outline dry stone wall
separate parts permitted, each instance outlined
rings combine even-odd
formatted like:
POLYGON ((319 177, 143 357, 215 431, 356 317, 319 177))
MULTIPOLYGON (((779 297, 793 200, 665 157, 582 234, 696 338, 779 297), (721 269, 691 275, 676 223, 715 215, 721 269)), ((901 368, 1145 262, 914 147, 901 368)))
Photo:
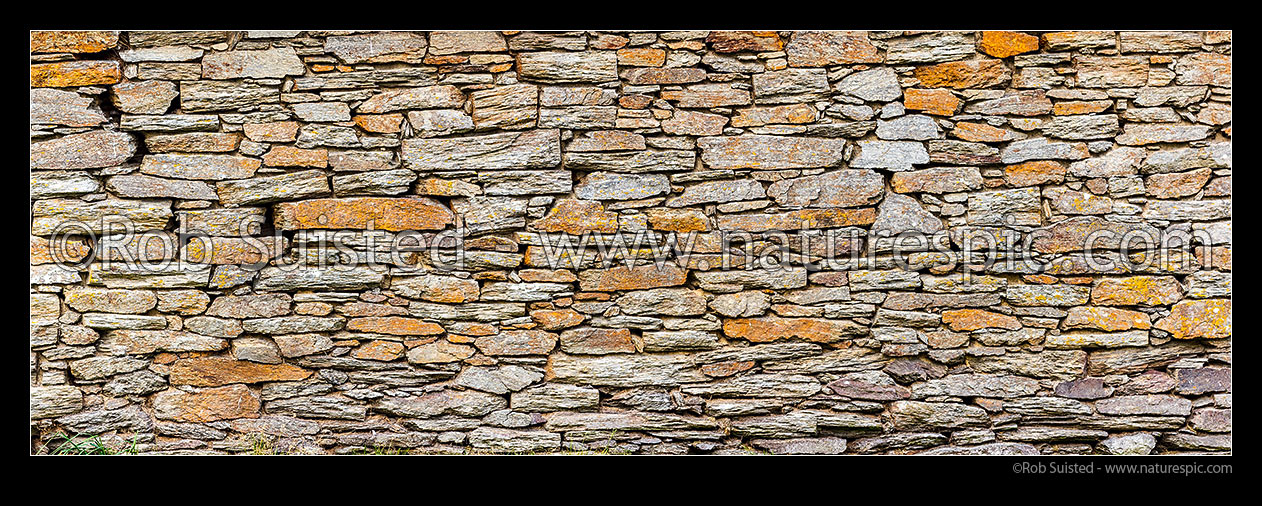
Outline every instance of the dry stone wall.
POLYGON ((1224 452, 1231 448, 1231 32, 529 32, 32 32, 31 36, 31 451, 44 452, 58 432, 152 452, 346 453, 391 448, 420 452, 833 453, 1031 454, 1224 452))

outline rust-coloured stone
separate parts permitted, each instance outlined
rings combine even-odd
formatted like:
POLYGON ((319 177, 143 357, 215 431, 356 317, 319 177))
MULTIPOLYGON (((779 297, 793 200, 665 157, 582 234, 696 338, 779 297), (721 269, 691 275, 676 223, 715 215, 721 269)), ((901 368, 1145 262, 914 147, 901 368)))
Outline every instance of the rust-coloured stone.
POLYGON ((647 211, 650 228, 663 231, 684 233, 698 231, 710 231, 709 219, 701 210, 693 208, 672 209, 668 208, 654 208, 647 211))
POLYGON ((1000 60, 970 60, 968 61, 951 62, 916 68, 913 74, 923 86, 931 88, 944 88, 965 89, 998 87, 1008 82, 1011 78, 1011 70, 1000 60))
POLYGON ((283 122, 259 123, 249 123, 242 125, 243 131, 246 137, 255 142, 291 142, 295 140, 297 132, 299 128, 299 123, 292 121, 281 121, 283 122))
POLYGON ((1017 330, 1022 327, 1021 322, 1015 317, 978 309, 944 310, 941 315, 943 323, 952 330, 959 331, 971 331, 989 328, 998 328, 1012 330, 1017 330))
POLYGON ((440 325, 414 318, 394 316, 384 316, 382 317, 372 317, 352 318, 347 324, 346 329, 352 331, 403 336, 424 336, 441 334, 445 331, 440 325))
POLYGON ((779 340, 802 339, 813 342, 826 343, 836 342, 853 336, 857 329, 866 331, 866 329, 851 322, 808 318, 784 318, 769 316, 768 317, 728 319, 723 324, 723 333, 731 338, 744 339, 757 343, 770 342, 779 340))
POLYGON ((403 119, 403 115, 399 113, 393 113, 391 114, 372 114, 356 115, 352 118, 355 124, 362 129, 368 132, 375 133, 396 133, 400 131, 403 119))
POLYGON ((666 263, 659 269, 657 265, 650 264, 631 267, 625 266, 620 266, 607 269, 591 269, 580 272, 579 276, 581 289, 585 291, 604 291, 635 290, 682 285, 687 277, 687 271, 671 263, 666 263))
POLYGON ((1061 326, 1065 329, 1091 329, 1107 331, 1121 331, 1135 329, 1147 329, 1151 327, 1150 317, 1145 313, 1109 307, 1083 306, 1070 308, 1061 326))
POLYGON ((169 382, 174 385, 217 386, 239 383, 247 384, 280 381, 299 381, 310 377, 313 372, 293 365, 285 364, 264 364, 237 360, 226 357, 211 356, 177 360, 171 366, 169 382))
POLYGON ((261 408, 261 398, 244 385, 235 384, 216 388, 209 388, 191 392, 178 389, 169 389, 156 394, 153 399, 154 413, 155 418, 180 422, 202 423, 241 418, 259 418, 261 408))
POLYGON ((659 67, 664 64, 666 57, 666 51, 661 49, 653 48, 625 48, 617 51, 619 65, 634 66, 659 67))
POLYGON ((403 344, 395 341, 374 340, 366 343, 357 348, 352 353, 352 357, 360 359, 382 361, 391 361, 396 360, 402 357, 406 350, 403 344))
POLYGON ((728 362, 722 362, 704 365, 699 368, 702 373, 708 376, 715 377, 728 377, 753 368, 756 362, 752 361, 730 361, 728 362))
POLYGON ((713 50, 720 53, 727 53, 744 51, 759 52, 772 52, 781 50, 784 46, 777 33, 773 31, 711 31, 706 39, 706 43, 710 45, 713 50))
POLYGON ((1055 161, 1031 161, 1004 167, 1005 181, 1009 186, 1016 187, 1033 186, 1062 183, 1065 179, 1066 167, 1063 163, 1055 161))
POLYGON ((1017 32, 1003 31, 983 31, 978 48, 983 52, 997 58, 1005 58, 1039 50, 1039 38, 1035 36, 1017 32))
POLYGON ((548 330, 558 330, 573 327, 582 323, 585 319, 583 315, 572 309, 564 309, 562 310, 538 310, 530 312, 530 316, 538 324, 541 329, 548 330))
POLYGON ((1231 301, 1227 299, 1209 299, 1205 300, 1186 300, 1174 305, 1169 316, 1157 322, 1153 327, 1170 332, 1175 339, 1218 339, 1230 337, 1232 332, 1231 315, 1231 301))
POLYGON ((492 356, 548 355, 555 347, 558 335, 540 330, 515 330, 511 331, 504 331, 497 335, 478 337, 474 343, 478 350, 487 355, 492 356))
POLYGON ((1135 276, 1123 278, 1107 278, 1099 280, 1092 290, 1091 299, 1094 304, 1117 306, 1131 306, 1135 305, 1150 306, 1158 306, 1172 304, 1180 299, 1181 289, 1178 280, 1171 276, 1135 276))
POLYGON ((558 201, 544 218, 535 221, 532 226, 537 230, 547 232, 562 232, 573 235, 578 235, 596 232, 607 234, 616 233, 619 227, 618 218, 618 213, 605 211, 601 203, 597 201, 565 199, 558 201))
POLYGON ((946 89, 931 89, 911 88, 904 90, 904 105, 906 109, 921 111, 933 115, 950 116, 955 114, 963 104, 962 100, 946 89))
POLYGON ((64 62, 31 65, 31 87, 68 87, 117 84, 122 79, 121 70, 118 61, 110 60, 76 60, 64 62))
POLYGON ((114 48, 118 43, 118 31, 32 31, 30 48, 32 53, 95 53, 114 48))
POLYGON ((369 229, 392 231, 419 230, 440 230, 454 222, 454 214, 442 204, 429 198, 394 198, 364 197, 341 199, 318 199, 278 204, 275 209, 275 221, 277 229, 286 230, 313 229, 369 229))
POLYGON ((959 122, 952 131, 952 135, 963 140, 973 142, 1001 142, 1013 140, 1013 133, 1007 130, 982 123, 964 122, 959 122))
POLYGON ((870 225, 876 221, 876 208, 842 209, 831 208, 827 209, 809 209, 777 214, 729 215, 719 216, 719 230, 742 230, 752 232, 762 232, 772 230, 788 231, 809 228, 833 228, 863 225, 870 225))
POLYGON ((314 149, 305 149, 282 145, 277 145, 263 155, 263 165, 274 167, 302 167, 323 168, 328 165, 328 151, 322 148, 314 149))

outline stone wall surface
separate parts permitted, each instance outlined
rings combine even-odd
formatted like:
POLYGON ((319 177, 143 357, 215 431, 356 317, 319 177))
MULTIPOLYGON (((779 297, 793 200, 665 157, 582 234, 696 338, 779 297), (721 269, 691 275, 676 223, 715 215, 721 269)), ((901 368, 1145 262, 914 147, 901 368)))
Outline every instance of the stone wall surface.
POLYGON ((1144 32, 567 32, 108 31, 31 33, 31 452, 46 452, 57 433, 158 453, 213 452, 349 453, 371 451, 536 453, 1081 454, 1230 452, 1231 444, 1231 32, 1144 32))

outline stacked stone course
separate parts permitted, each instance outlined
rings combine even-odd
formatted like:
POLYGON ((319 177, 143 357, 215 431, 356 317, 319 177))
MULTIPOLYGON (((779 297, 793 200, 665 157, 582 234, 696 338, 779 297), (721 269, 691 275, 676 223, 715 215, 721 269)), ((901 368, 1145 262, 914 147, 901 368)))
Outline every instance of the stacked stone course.
POLYGON ((1231 447, 1231 32, 1222 31, 1073 32, 723 31, 645 32, 40 31, 31 33, 31 452, 52 452, 56 434, 89 437, 148 453, 211 452, 351 453, 389 448, 419 452, 720 454, 758 452, 804 454, 1121 454, 1229 452, 1231 447), (620 250, 591 246, 555 264, 545 242, 558 234, 647 237, 649 244, 620 250), (381 243, 407 233, 435 243, 455 231, 463 233, 463 259, 452 265, 419 250, 382 254, 381 243), (1030 245, 1024 262, 966 247, 972 232, 1030 245), (1125 234, 1188 238, 1161 250, 1128 250, 1125 234), (827 245, 842 260, 822 262, 823 247, 799 246, 799 238, 844 231, 827 245), (119 234, 106 218, 123 220, 153 242, 119 234), (898 236, 934 239, 909 248, 898 236), (1094 258, 1115 260, 1109 269, 1092 268, 1094 258))

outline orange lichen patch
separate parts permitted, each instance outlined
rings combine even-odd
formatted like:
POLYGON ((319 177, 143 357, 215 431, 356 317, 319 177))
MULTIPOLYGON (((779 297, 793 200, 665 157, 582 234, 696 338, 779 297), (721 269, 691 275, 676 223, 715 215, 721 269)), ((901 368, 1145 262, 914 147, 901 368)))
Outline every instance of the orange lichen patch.
POLYGON ((951 62, 916 68, 913 73, 923 86, 931 88, 952 88, 957 89, 984 88, 1002 85, 1011 79, 1011 72, 1002 60, 971 60, 967 61, 951 62))
POLYGON ((1132 305, 1157 306, 1173 304, 1180 298, 1180 283, 1173 276, 1134 276, 1125 278, 1108 278, 1100 280, 1092 290, 1091 299, 1094 304, 1128 306, 1132 305))
POLYGON ((268 236, 266 237, 236 238, 230 237, 194 237, 181 249, 180 258, 192 263, 218 265, 232 265, 255 264, 268 261, 281 255, 286 247, 288 240, 282 236, 268 236))
POLYGON ((1000 142, 1013 140, 1013 133, 1007 130, 982 123, 963 122, 959 122, 951 132, 952 135, 962 140, 973 142, 1000 142))
POLYGON ((271 148, 263 157, 263 162, 266 166, 275 167, 302 167, 325 168, 328 163, 328 152, 325 148, 306 149, 283 145, 278 145, 271 148))
POLYGON ((169 389, 155 395, 153 400, 154 416, 159 419, 183 422, 202 423, 241 418, 259 418, 261 408, 261 398, 244 385, 237 384, 214 388, 210 388, 191 392, 178 389, 169 389))
POLYGON ((664 64, 666 56, 666 51, 661 49, 651 48, 625 48, 617 51, 618 65, 636 66, 658 67, 664 64))
POLYGON ((765 52, 779 51, 784 48, 784 44, 775 31, 711 31, 705 41, 717 52, 724 53, 744 51, 765 52))
POLYGON ((1005 31, 983 31, 978 47, 984 53, 997 58, 1005 58, 1039 50, 1039 38, 1035 36, 1017 32, 1005 31))
POLYGON ((1064 329, 1094 329, 1106 331, 1119 331, 1135 329, 1147 329, 1151 327, 1150 317, 1142 312, 1106 307, 1096 307, 1084 306, 1070 308, 1061 326, 1064 329))
POLYGON ((1034 186, 1052 183, 1060 183, 1064 181, 1066 170, 1065 164, 1055 161, 1031 161, 1005 167, 1005 182, 1010 186, 1017 187, 1034 186))
POLYGON ((444 330, 440 325, 415 318, 392 316, 372 317, 352 318, 347 324, 347 330, 371 333, 406 336, 420 336, 441 334, 444 330))
POLYGON ((601 203, 596 201, 564 199, 558 201, 549 213, 543 218, 534 222, 533 227, 537 230, 547 232, 562 232, 574 235, 597 232, 604 233, 614 233, 618 231, 618 213, 605 211, 601 203))
POLYGON ((406 350, 403 344, 395 341, 374 340, 364 344, 357 348, 352 352, 352 356, 358 359, 382 361, 392 361, 401 358, 406 350))
POLYGON ((90 252, 90 248, 83 239, 65 238, 54 240, 48 237, 30 236, 30 264, 35 265, 53 263, 74 263, 86 258, 90 252))
POLYGON ((1109 100, 1097 100, 1095 101, 1064 101, 1055 103, 1052 110, 1052 115, 1073 115, 1092 114, 1102 112, 1113 106, 1113 102, 1109 100))
POLYGON ((1157 322, 1155 328, 1170 332, 1175 339, 1193 339, 1197 338, 1212 339, 1227 338, 1231 336, 1231 301, 1227 299, 1206 299, 1208 300, 1185 301, 1180 302, 1173 307, 1169 316, 1157 322))
POLYGON ((726 320, 723 325, 723 333, 729 337, 743 339, 758 343, 789 339, 802 339, 813 342, 828 343, 842 340, 853 333, 852 323, 848 322, 820 319, 800 318, 759 317, 761 318, 743 318, 726 320))
POLYGON ((576 326, 582 323, 585 319, 583 315, 571 309, 565 309, 563 310, 538 310, 529 312, 531 317, 543 330, 557 330, 576 326))
POLYGON ((31 53, 95 53, 114 48, 118 42, 118 32, 114 31, 32 31, 31 36, 31 53))
POLYGON ((710 231, 709 219, 701 210, 692 208, 673 209, 663 208, 654 208, 647 211, 650 228, 656 230, 683 233, 697 231, 710 231))
POLYGON ((116 84, 121 81, 121 70, 118 61, 108 60, 78 60, 72 61, 31 65, 31 87, 68 87, 116 84))
POLYGON ((370 115, 357 115, 353 117, 354 123, 362 129, 368 132, 377 133, 396 133, 400 131, 403 118, 403 114, 394 113, 392 114, 370 115))
POLYGON ((687 271, 667 262, 660 267, 653 264, 641 265, 632 267, 626 266, 620 266, 607 269, 594 269, 581 272, 579 276, 582 290, 589 291, 605 291, 634 290, 683 285, 686 280, 687 271))
POLYGON ((264 364, 246 361, 240 361, 227 357, 207 356, 177 360, 171 367, 169 382, 174 385, 217 386, 239 383, 257 383, 277 381, 299 381, 310 377, 314 372, 287 364, 264 364))
POLYGON ((737 111, 737 115, 731 119, 732 126, 741 128, 752 126, 760 126, 770 124, 805 124, 813 122, 817 119, 817 112, 815 108, 806 104, 792 104, 779 106, 744 109, 737 111))
POLYGON ((810 209, 777 214, 735 215, 720 216, 719 225, 720 230, 743 230, 751 232, 761 232, 771 230, 792 230, 815 227, 820 228, 833 228, 850 226, 869 225, 875 222, 877 211, 873 208, 845 209, 830 208, 826 209, 810 209))
POLYGON ((246 137, 255 142, 290 142, 295 140, 299 126, 298 122, 290 121, 284 121, 280 122, 260 123, 249 123, 242 125, 242 130, 246 137))
POLYGON ((429 198, 397 198, 364 197, 341 199, 318 199, 278 204, 275 209, 276 229, 287 230, 310 229, 369 229, 392 231, 417 230, 435 230, 444 228, 454 222, 454 214, 442 204, 429 198))
POLYGON ((955 114, 964 102, 947 89, 928 89, 912 88, 904 91, 904 108, 912 110, 922 111, 928 114, 935 115, 950 116, 955 114))
POLYGON ((699 368, 702 373, 708 376, 715 377, 727 377, 751 369, 755 365, 755 361, 730 361, 704 365, 699 368))
POLYGON ((944 310, 941 315, 943 323, 952 330, 959 331, 971 331, 988 328, 999 328, 1011 330, 1017 330, 1022 327, 1021 322, 1015 317, 978 309, 944 310))

